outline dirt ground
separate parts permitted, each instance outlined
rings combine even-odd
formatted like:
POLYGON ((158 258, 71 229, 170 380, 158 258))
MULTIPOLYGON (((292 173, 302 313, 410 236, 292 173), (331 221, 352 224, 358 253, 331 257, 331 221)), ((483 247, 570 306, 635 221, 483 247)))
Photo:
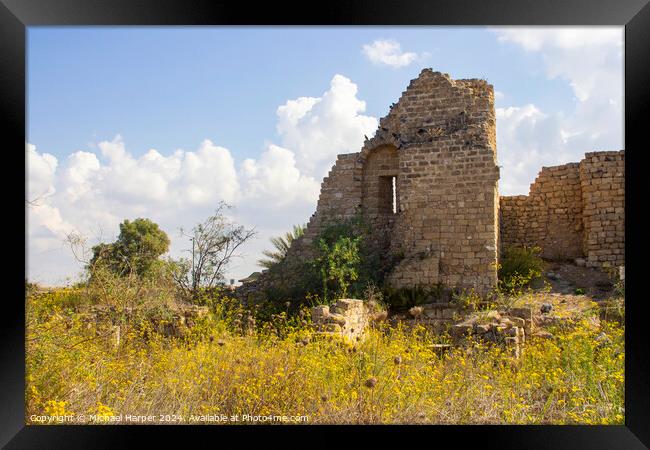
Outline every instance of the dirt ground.
POLYGON ((581 267, 569 262, 546 262, 542 279, 536 281, 533 285, 534 288, 540 288, 544 286, 544 281, 550 284, 552 293, 571 295, 580 295, 582 294, 595 300, 604 300, 614 295, 616 278, 602 270, 586 267, 581 267))
POLYGON ((583 267, 570 262, 546 262, 542 278, 533 283, 534 292, 522 296, 514 301, 511 307, 530 307, 533 314, 533 319, 539 331, 550 325, 555 325, 567 319, 576 319, 582 317, 589 317, 588 321, 598 328, 599 318, 618 317, 621 306, 616 299, 621 297, 616 289, 617 277, 614 272, 610 273, 599 269, 583 267), (598 309, 598 314, 593 316, 594 308, 598 309), (611 302, 616 302, 613 307, 611 302))

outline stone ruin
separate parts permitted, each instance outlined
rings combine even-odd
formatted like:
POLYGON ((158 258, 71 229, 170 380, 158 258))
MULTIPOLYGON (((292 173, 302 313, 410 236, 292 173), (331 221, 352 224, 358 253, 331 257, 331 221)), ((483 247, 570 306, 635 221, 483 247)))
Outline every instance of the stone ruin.
MULTIPOLYGON (((473 341, 478 340, 504 346, 516 360, 522 354, 526 341, 532 337, 545 338, 553 338, 552 334, 545 330, 549 325, 560 325, 567 326, 573 323, 572 318, 547 315, 545 311, 537 311, 530 305, 497 310, 467 311, 456 305, 445 303, 434 303, 413 307, 406 313, 393 314, 389 321, 400 322, 407 326, 422 325, 438 333, 448 332, 451 339, 450 343, 430 345, 442 353, 452 346, 464 346, 473 341)), ((321 305, 313 307, 311 311, 312 325, 316 335, 341 338, 352 344, 363 340, 367 329, 374 323, 386 320, 386 314, 377 319, 380 314, 372 309, 364 301, 355 299, 339 299, 333 306, 321 305)))
POLYGON ((625 164, 624 151, 589 152, 581 162, 552 167, 544 167, 531 187, 529 196, 505 196, 500 198, 500 233, 502 246, 515 244, 540 246, 543 258, 551 260, 577 260, 577 264, 592 267, 617 267, 624 266, 625 231, 624 224, 625 186, 625 164))
MULTIPOLYGON (((315 256, 315 240, 328 225, 360 215, 372 231, 368 239, 372 250, 389 270, 385 277, 386 284, 394 288, 437 285, 452 289, 473 289, 480 294, 487 294, 497 283, 497 265, 500 254, 507 245, 536 245, 543 249, 543 257, 550 259, 574 259, 594 267, 619 266, 624 264, 624 151, 588 153, 581 162, 543 168, 527 196, 498 197, 499 169, 496 150, 496 124, 493 86, 480 79, 453 80, 446 74, 425 69, 410 84, 380 123, 374 137, 367 139, 359 152, 340 155, 322 184, 316 211, 310 218, 304 236, 293 241, 284 261, 307 261, 315 256)), ((236 290, 245 299, 274 283, 266 271, 236 290)))
MULTIPOLYGON (((511 308, 507 311, 488 311, 465 315, 462 319, 463 311, 457 306, 449 304, 434 304, 412 307, 408 314, 392 316, 392 320, 399 320, 406 324, 420 324, 441 332, 448 328, 454 345, 464 345, 470 337, 507 346, 515 358, 519 357, 527 336, 531 335, 534 325, 534 316, 531 308, 511 308)), ((312 324, 318 335, 339 337, 353 344, 363 339, 367 328, 375 319, 371 310, 362 300, 352 299, 339 299, 333 306, 321 305, 312 308, 311 312, 312 324)), ((438 346, 446 348, 450 347, 450 344, 438 346)))
MULTIPOLYGON (((123 327, 131 323, 137 323, 142 317, 142 311, 132 307, 118 308, 112 305, 94 305, 80 308, 78 311, 82 321, 88 329, 94 330, 96 334, 101 335, 109 331, 115 347, 119 348, 123 327)), ((153 328, 166 337, 182 337, 202 318, 206 317, 209 312, 208 307, 182 303, 168 310, 169 316, 165 319, 154 317, 148 318, 153 328)))
POLYGON ((462 322, 454 324, 451 328, 451 335, 455 344, 460 345, 470 337, 478 338, 485 341, 503 345, 509 348, 515 358, 519 358, 523 345, 526 341, 526 336, 531 336, 534 324, 532 308, 512 308, 507 311, 488 311, 471 315, 465 318, 462 322))
POLYGON ((337 335, 345 338, 352 342, 358 341, 362 339, 366 328, 371 318, 369 310, 367 306, 362 300, 352 299, 340 299, 332 306, 322 305, 312 308, 311 314, 312 322, 317 332, 326 335, 337 335))

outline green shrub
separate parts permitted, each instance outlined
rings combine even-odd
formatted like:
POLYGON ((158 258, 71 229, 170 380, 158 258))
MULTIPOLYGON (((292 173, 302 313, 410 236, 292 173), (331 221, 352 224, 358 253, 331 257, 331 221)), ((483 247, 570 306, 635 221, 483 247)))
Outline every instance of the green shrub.
POLYGON ((318 268, 321 278, 323 289, 323 299, 327 302, 334 297, 341 296, 346 297, 351 283, 359 279, 358 266, 361 260, 359 254, 359 237, 353 238, 346 236, 339 236, 335 241, 330 244, 325 238, 321 238, 318 242, 320 252, 320 256, 315 260, 315 264, 318 268))
POLYGON ((504 280, 516 274, 526 276, 532 273, 537 275, 535 277, 540 276, 543 269, 543 261, 539 256, 542 250, 538 247, 516 246, 511 246, 506 249, 500 262, 500 266, 498 275, 500 280, 504 280))
POLYGON ((120 233, 116 241, 110 244, 100 243, 92 248, 93 256, 87 268, 93 275, 97 268, 104 268, 120 276, 126 276, 134 273, 141 277, 152 269, 159 257, 169 250, 170 241, 166 233, 155 223, 148 219, 139 218, 132 221, 126 220, 120 224, 120 233))
POLYGON ((387 287, 385 290, 384 295, 385 303, 389 305, 392 308, 401 309, 405 309, 424 304, 433 302, 440 299, 442 289, 440 285, 432 287, 421 286, 419 285, 414 287, 395 288, 387 287))
POLYGON ((543 261, 539 256, 542 250, 538 247, 516 246, 510 246, 505 250, 498 267, 498 289, 500 293, 508 295, 517 295, 534 280, 540 277, 543 269, 543 261))

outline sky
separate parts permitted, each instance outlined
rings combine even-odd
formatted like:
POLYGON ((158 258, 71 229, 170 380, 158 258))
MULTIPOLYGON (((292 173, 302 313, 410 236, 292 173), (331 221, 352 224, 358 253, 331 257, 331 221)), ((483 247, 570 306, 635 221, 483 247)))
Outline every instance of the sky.
POLYGON ((316 207, 320 185, 339 153, 359 152, 365 136, 373 136, 379 120, 424 67, 449 74, 453 79, 482 78, 494 86, 497 123, 497 159, 501 168, 500 195, 526 194, 541 168, 582 159, 585 152, 623 149, 623 27, 519 27, 29 27, 27 34, 27 136, 26 143, 28 280, 57 286, 78 280, 83 267, 64 240, 71 233, 85 237, 87 247, 116 239, 121 221, 146 216, 158 223, 171 239, 170 257, 187 256, 191 243, 178 232, 205 220, 222 200, 234 206, 228 213, 234 221, 258 232, 226 272, 227 278, 240 279, 261 268, 256 264, 263 250, 272 248, 269 239, 290 230, 293 224, 306 223, 316 207))

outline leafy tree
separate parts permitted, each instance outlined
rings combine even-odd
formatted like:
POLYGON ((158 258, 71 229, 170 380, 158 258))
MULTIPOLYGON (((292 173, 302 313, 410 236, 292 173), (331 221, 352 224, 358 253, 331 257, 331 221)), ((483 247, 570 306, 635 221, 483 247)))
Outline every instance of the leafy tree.
POLYGON ((267 258, 258 260, 258 264, 264 268, 269 269, 282 261, 285 257, 293 241, 303 235, 306 228, 306 224, 301 225, 294 225, 292 231, 288 231, 282 236, 274 237, 270 239, 276 251, 265 250, 263 253, 267 258))
POLYGON ((237 251, 239 247, 250 239, 257 233, 252 229, 248 229, 231 221, 225 214, 226 210, 232 207, 221 201, 214 214, 201 223, 197 225, 188 233, 181 229, 181 235, 189 238, 192 243, 192 248, 186 251, 192 254, 192 259, 184 258, 175 261, 174 279, 183 294, 195 301, 198 299, 201 289, 211 290, 221 283, 224 277, 225 270, 234 257, 238 257, 237 251))
POLYGON ((361 260, 359 253, 359 246, 361 238, 357 237, 340 236, 332 244, 328 243, 326 239, 322 238, 318 242, 320 253, 320 257, 316 259, 316 264, 319 268, 323 285, 323 298, 327 303, 330 290, 336 295, 346 296, 350 285, 359 278, 358 267, 361 260))
POLYGON ((120 226, 120 234, 115 242, 108 244, 102 243, 92 248, 93 256, 88 266, 92 273, 99 265, 118 275, 123 276, 131 274, 142 276, 149 272, 160 256, 169 250, 170 241, 166 233, 155 223, 148 219, 138 218, 133 221, 125 220, 120 226))
POLYGON ((350 286, 359 280, 362 270, 362 247, 364 239, 363 229, 359 217, 354 217, 350 219, 333 223, 326 227, 321 233, 316 243, 318 255, 313 262, 313 267, 319 275, 322 287, 323 300, 327 302, 335 296, 347 296, 350 286))

